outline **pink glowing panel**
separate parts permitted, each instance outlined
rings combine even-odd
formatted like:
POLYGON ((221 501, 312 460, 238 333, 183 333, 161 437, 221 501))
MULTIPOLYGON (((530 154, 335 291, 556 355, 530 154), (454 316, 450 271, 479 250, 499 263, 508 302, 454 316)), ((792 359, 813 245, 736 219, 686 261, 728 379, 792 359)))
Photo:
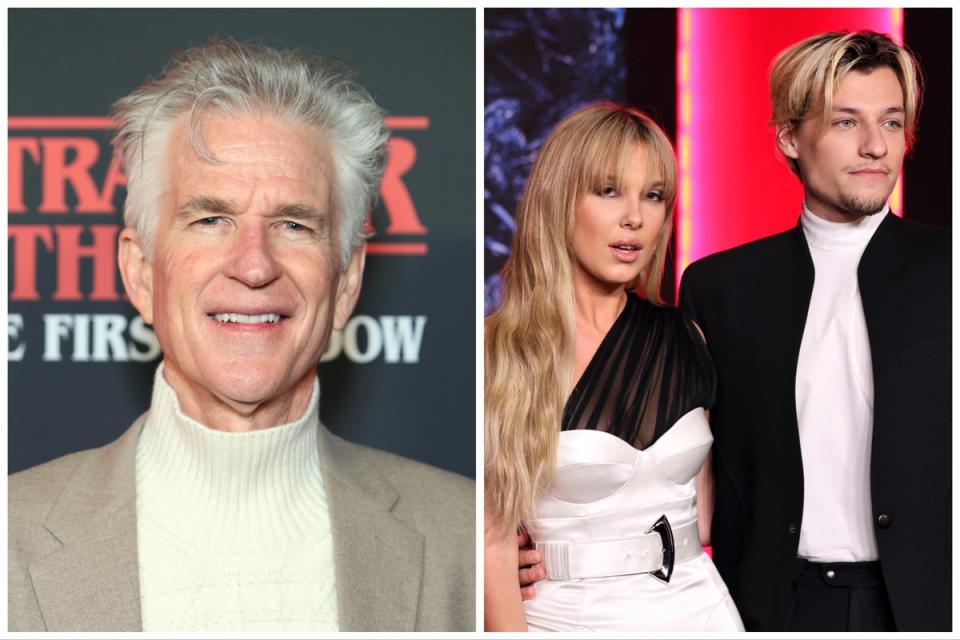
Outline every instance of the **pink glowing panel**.
MULTIPOLYGON (((828 31, 868 29, 889 34, 902 43, 902 9, 818 9, 786 8, 782 9, 678 9, 678 56, 677 54, 679 190, 677 214, 677 273, 697 259, 795 226, 802 202, 802 187, 776 152, 773 127, 767 124, 771 115, 767 73, 776 54, 791 44, 815 34, 828 31)), ((901 189, 899 184, 890 203, 901 214, 901 189)))

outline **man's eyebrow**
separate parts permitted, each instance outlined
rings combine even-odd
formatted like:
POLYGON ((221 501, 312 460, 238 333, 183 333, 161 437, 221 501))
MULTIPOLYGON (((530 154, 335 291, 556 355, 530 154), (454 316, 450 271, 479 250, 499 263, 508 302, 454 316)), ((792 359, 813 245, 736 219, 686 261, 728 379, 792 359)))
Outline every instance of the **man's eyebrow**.
POLYGON ((328 215, 324 212, 312 206, 300 203, 283 204, 269 214, 269 217, 280 217, 311 221, 322 221, 327 219, 328 215))
MULTIPOLYGON (((236 210, 233 202, 215 196, 200 195, 190 197, 185 203, 178 208, 176 213, 177 217, 190 217, 198 214, 227 215, 236 215, 236 210)), ((292 203, 279 206, 267 215, 270 217, 283 217, 308 221, 322 221, 328 217, 324 212, 312 206, 300 203, 292 203)))
MULTIPOLYGON (((861 111, 853 107, 841 106, 836 106, 832 109, 834 113, 861 115, 861 111)), ((884 114, 905 114, 905 109, 902 107, 896 106, 892 106, 887 108, 884 114)))
POLYGON ((214 196, 198 195, 200 196, 193 196, 177 209, 176 213, 177 217, 188 217, 199 213, 218 214, 231 214, 235 212, 231 202, 214 196))

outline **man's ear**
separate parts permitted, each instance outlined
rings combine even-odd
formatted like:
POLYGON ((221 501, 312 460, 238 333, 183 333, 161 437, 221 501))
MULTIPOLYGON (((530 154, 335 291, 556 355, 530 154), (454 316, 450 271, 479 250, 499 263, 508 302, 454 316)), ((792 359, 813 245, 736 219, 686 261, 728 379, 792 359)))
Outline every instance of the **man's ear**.
POLYGON ((135 231, 128 227, 119 234, 118 261, 123 283, 131 302, 148 324, 152 324, 153 282, 152 284, 153 270, 152 265, 146 255, 139 237, 135 231))
POLYGON ((353 250, 348 264, 339 279, 334 317, 334 329, 338 330, 343 328, 355 308, 359 295, 365 263, 366 243, 353 250))
POLYGON ((776 133, 776 139, 777 145, 780 150, 786 157, 795 160, 799 158, 798 147, 796 126, 789 124, 782 124, 777 126, 776 133))

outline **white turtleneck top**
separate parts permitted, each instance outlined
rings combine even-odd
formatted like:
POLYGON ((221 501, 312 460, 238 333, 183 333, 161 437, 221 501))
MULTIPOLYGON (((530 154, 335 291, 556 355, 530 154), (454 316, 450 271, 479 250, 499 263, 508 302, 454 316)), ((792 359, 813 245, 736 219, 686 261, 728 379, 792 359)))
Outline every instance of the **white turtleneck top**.
POLYGON ((319 385, 316 381, 306 414, 294 422, 253 432, 231 433, 208 428, 183 414, 174 391, 164 379, 162 364, 156 372, 150 413, 139 436, 136 463, 138 549, 143 631, 206 630, 249 631, 317 630, 336 631, 338 626, 333 549, 328 509, 317 446, 319 385))
POLYGON ((869 561, 879 558, 873 526, 870 475, 874 396, 871 354, 856 270, 865 248, 888 211, 888 206, 878 213, 849 222, 830 222, 818 217, 804 206, 801 223, 815 268, 815 279, 799 355, 796 382, 796 397, 800 444, 804 471, 804 499, 798 556, 819 562, 869 561))

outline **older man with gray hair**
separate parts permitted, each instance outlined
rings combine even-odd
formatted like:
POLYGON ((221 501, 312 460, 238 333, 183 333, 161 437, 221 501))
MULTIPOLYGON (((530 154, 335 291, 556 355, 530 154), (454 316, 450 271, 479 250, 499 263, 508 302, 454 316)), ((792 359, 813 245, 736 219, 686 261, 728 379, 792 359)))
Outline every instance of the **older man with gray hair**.
POLYGON ((119 249, 120 268, 129 299, 155 331, 165 356, 156 373, 150 409, 121 438, 99 449, 75 453, 11 476, 9 483, 9 629, 15 631, 326 630, 447 631, 474 629, 474 555, 474 486, 466 478, 341 440, 319 423, 319 386, 315 369, 334 329, 342 328, 357 302, 364 265, 366 214, 375 201, 386 160, 385 115, 343 65, 326 59, 227 40, 176 55, 164 74, 115 103, 116 145, 128 173, 128 193, 119 249))

